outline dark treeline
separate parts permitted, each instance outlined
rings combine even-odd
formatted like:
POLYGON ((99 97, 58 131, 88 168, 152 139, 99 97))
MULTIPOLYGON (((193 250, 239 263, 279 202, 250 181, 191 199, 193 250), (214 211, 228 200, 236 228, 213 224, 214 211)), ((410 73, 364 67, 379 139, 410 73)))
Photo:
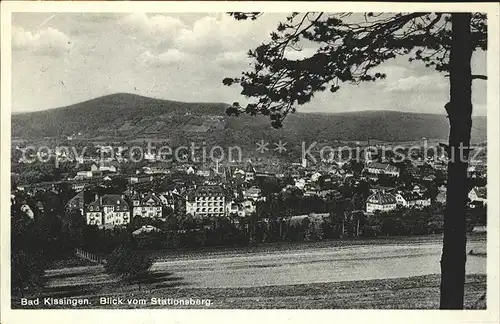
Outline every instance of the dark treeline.
MULTIPOLYGON (((383 236, 401 236, 433 234, 442 232, 444 206, 436 204, 424 209, 401 209, 384 213, 377 212, 369 217, 359 211, 345 212, 343 215, 336 213, 319 216, 257 219, 256 214, 246 218, 226 218, 214 220, 203 220, 174 214, 165 221, 135 217, 132 223, 126 228, 117 228, 110 230, 100 230, 95 227, 85 226, 82 232, 81 240, 77 244, 90 252, 106 254, 124 242, 131 240, 135 241, 138 249, 174 249, 221 246, 240 246, 265 243, 280 242, 316 241, 330 239, 374 237, 383 236), (132 236, 131 231, 145 225, 151 225, 157 230, 132 236)), ((486 224, 486 211, 484 207, 479 206, 468 211, 468 227, 471 231, 475 224, 486 224)))

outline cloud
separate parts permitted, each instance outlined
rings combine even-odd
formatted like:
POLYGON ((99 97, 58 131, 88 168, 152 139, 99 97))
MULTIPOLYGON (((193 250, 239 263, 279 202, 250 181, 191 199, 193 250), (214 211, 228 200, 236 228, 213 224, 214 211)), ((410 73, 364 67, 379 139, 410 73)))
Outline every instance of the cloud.
POLYGON ((447 82, 446 78, 440 75, 426 75, 422 76, 408 76, 392 82, 388 83, 385 90, 389 92, 407 92, 420 93, 430 91, 441 91, 447 88, 447 82))
POLYGON ((119 26, 127 30, 128 33, 131 33, 129 37, 133 39, 137 37, 134 34, 146 40, 152 45, 157 47, 158 46, 170 44, 180 29, 184 27, 184 23, 180 19, 173 17, 159 14, 150 16, 143 13, 135 13, 126 16, 119 21, 119 26))
POLYGON ((199 19, 194 22, 191 27, 181 29, 175 39, 174 43, 178 48, 195 53, 202 53, 213 52, 217 53, 223 51, 232 51, 241 49, 244 44, 248 49, 249 43, 253 44, 252 40, 253 36, 250 36, 252 29, 255 25, 245 21, 237 21, 223 13, 205 16, 199 19))
POLYGON ((393 62, 389 62, 384 64, 384 63, 376 67, 370 72, 371 74, 378 73, 376 72, 386 74, 388 82, 392 82, 390 81, 396 82, 401 79, 405 78, 408 76, 412 76, 416 74, 415 69, 411 69, 397 65, 396 66, 393 62))
POLYGON ((217 55, 214 61, 214 63, 222 67, 227 68, 243 68, 249 65, 250 61, 247 56, 247 53, 244 51, 230 51, 228 52, 224 52, 217 55))
POLYGON ((149 51, 143 52, 137 59, 141 64, 145 65, 166 66, 179 64, 186 63, 190 56, 187 54, 180 51, 176 49, 170 49, 167 51, 162 53, 156 54, 149 51))
POLYGON ((303 48, 300 50, 286 50, 284 54, 285 58, 289 59, 290 60, 300 60, 306 58, 312 57, 317 51, 317 49, 315 48, 303 48))
POLYGON ((58 56, 72 48, 73 44, 63 32, 51 27, 44 28, 35 33, 26 30, 22 28, 13 26, 12 35, 12 49, 20 51, 29 51, 35 54, 44 55, 51 55, 58 56))
POLYGON ((194 14, 173 16, 158 14, 153 15, 141 14, 132 14, 125 16, 119 21, 119 25, 126 33, 130 39, 141 40, 143 45, 152 51, 158 52, 170 48, 176 48, 183 52, 195 55, 214 58, 221 53, 228 52, 247 51, 268 38, 270 30, 274 30, 279 15, 272 14, 266 19, 261 19, 259 25, 251 21, 238 21, 225 13, 212 13, 204 16, 194 14))
MULTIPOLYGON (((12 16, 14 25, 13 40, 14 55, 12 60, 13 110, 18 112, 37 109, 64 106, 113 92, 131 92, 153 97, 183 101, 245 102, 239 86, 227 87, 222 85, 222 78, 239 76, 252 60, 246 59, 246 51, 270 40, 269 34, 287 13, 269 13, 254 21, 237 21, 226 14, 186 13, 151 13, 147 14, 111 13, 102 14, 84 13, 17 13, 12 16), (67 49, 66 34, 74 45, 71 49, 71 60, 63 60, 56 55, 40 57, 41 53, 61 53, 61 49, 67 49)), ((374 82, 364 82, 358 85, 342 84, 340 89, 335 95, 328 91, 317 93, 309 104, 298 107, 300 111, 331 112, 386 109, 418 112, 444 112, 443 105, 450 99, 447 89, 449 80, 442 75, 418 62, 408 63, 408 58, 402 56, 388 61, 373 69, 372 73, 381 72, 387 74, 387 79, 374 82)), ((486 82, 477 81, 473 83, 474 113, 486 111, 486 82)), ((478 66, 473 65, 474 73, 486 73, 486 54, 474 56, 478 66)), ((291 53, 286 55, 308 56, 314 52, 310 43, 303 43, 304 49, 301 53, 291 53)))

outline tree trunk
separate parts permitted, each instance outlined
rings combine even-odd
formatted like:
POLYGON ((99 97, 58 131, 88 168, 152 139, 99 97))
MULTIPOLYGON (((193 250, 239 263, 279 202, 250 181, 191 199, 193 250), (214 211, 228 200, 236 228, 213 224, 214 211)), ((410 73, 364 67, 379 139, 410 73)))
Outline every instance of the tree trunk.
POLYGON ((470 29, 471 13, 453 13, 452 18, 452 39, 450 57, 450 102, 446 107, 450 124, 448 156, 449 155, 446 205, 444 221, 444 230, 443 249, 441 261, 441 284, 440 309, 463 309, 466 254, 466 238, 465 215, 468 191, 467 182, 467 163, 468 159, 472 118, 471 85, 472 80, 470 63, 472 52, 470 29))
POLYGON ((345 230, 345 214, 343 214, 342 224, 341 233, 341 238, 345 237, 344 236, 345 230))

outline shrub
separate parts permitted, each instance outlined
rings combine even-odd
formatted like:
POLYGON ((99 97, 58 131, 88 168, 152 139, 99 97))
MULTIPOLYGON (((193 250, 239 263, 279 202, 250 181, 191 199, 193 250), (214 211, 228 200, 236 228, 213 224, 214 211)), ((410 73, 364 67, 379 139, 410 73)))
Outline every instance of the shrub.
POLYGON ((150 269, 153 263, 152 259, 144 253, 134 250, 127 246, 121 245, 112 252, 107 259, 107 263, 105 264, 105 268, 108 273, 118 276, 126 280, 130 283, 135 279, 137 279, 148 276, 150 273, 150 269))

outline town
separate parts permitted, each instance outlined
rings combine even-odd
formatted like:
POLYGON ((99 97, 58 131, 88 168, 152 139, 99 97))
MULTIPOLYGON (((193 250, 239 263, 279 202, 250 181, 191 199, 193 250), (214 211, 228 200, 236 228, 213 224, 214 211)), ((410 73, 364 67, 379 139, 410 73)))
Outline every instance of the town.
MULTIPOLYGON (((50 210, 51 218, 71 225, 65 229, 72 233, 72 247, 79 247, 95 253, 109 253, 118 244, 96 244, 97 231, 113 233, 122 230, 132 234, 145 249, 248 244, 282 241, 296 241, 439 233, 443 230, 443 212, 446 199, 446 157, 444 152, 436 150, 427 155, 423 146, 412 152, 405 160, 397 162, 393 154, 376 155, 371 147, 356 147, 362 154, 357 159, 341 160, 330 159, 314 164, 305 159, 295 162, 281 161, 267 157, 257 161, 188 163, 164 163, 159 155, 149 153, 141 163, 129 162, 125 156, 117 160, 102 159, 103 151, 114 150, 110 145, 97 145, 93 147, 94 154, 78 161, 69 156, 56 168, 53 159, 27 161, 22 145, 17 144, 13 158, 13 182, 11 203, 30 219, 43 218, 50 210), (79 227, 80 235, 73 233, 76 223, 79 227)), ((486 224, 486 147, 478 147, 481 151, 469 165, 468 172, 470 180, 468 230, 481 230, 486 224)))

